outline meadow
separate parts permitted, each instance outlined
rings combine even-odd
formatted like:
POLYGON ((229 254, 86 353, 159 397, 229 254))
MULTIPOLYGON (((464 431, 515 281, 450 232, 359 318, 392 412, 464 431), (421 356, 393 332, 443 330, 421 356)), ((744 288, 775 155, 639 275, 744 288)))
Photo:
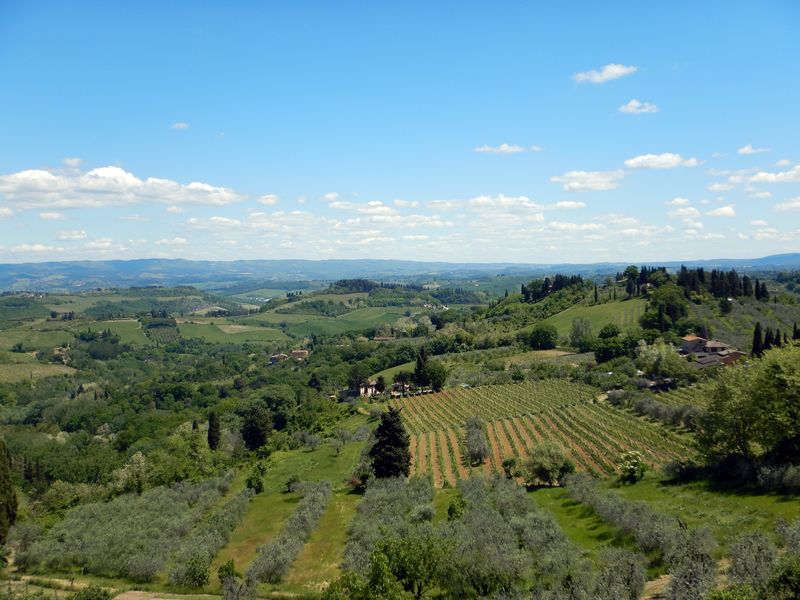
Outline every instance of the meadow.
POLYGON ((569 334, 573 320, 580 317, 588 320, 595 335, 605 324, 612 323, 617 325, 623 330, 638 325, 639 319, 644 313, 647 300, 637 298, 621 301, 612 301, 607 303, 594 305, 586 305, 580 304, 569 308, 544 320, 544 322, 555 326, 560 336, 563 337, 569 334))

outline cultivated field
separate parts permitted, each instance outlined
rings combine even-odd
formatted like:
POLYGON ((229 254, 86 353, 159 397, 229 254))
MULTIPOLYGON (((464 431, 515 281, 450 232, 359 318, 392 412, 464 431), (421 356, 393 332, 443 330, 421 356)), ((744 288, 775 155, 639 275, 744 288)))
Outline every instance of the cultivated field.
POLYGON ((502 460, 513 457, 524 461, 536 445, 546 441, 554 442, 564 447, 578 469, 601 475, 613 473, 618 457, 627 450, 639 450, 651 466, 660 465, 674 459, 685 458, 691 454, 691 441, 656 424, 597 400, 597 389, 560 380, 548 380, 540 382, 450 390, 437 394, 405 398, 393 401, 393 405, 400 408, 411 437, 412 469, 414 473, 431 473, 436 485, 452 484, 468 475, 470 468, 464 460, 463 427, 468 417, 476 415, 485 420, 491 456, 480 468, 485 471, 502 471, 502 460))
POLYGON ((646 305, 646 300, 639 298, 589 306, 581 305, 574 306, 548 318, 544 322, 554 325, 557 329, 560 336, 565 336, 569 334, 572 322, 575 318, 582 317, 589 321, 595 334, 604 326, 609 323, 613 323, 624 329, 638 325, 639 319, 644 313, 646 305))

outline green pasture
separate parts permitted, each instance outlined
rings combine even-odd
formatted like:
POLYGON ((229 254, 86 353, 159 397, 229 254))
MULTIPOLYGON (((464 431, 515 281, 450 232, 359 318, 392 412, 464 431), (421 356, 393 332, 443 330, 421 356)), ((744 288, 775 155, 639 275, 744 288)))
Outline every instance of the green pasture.
POLYGON ((255 326, 206 323, 193 323, 183 322, 177 326, 183 338, 200 338, 212 343, 250 343, 284 341, 288 339, 283 333, 276 329, 255 326))
POLYGON ((544 322, 555 326, 560 336, 568 336, 574 319, 580 317, 586 318, 590 323, 595 334, 604 326, 609 323, 617 324, 623 330, 630 327, 637 326, 639 319, 645 311, 646 300, 640 298, 595 305, 576 305, 548 318, 544 322))

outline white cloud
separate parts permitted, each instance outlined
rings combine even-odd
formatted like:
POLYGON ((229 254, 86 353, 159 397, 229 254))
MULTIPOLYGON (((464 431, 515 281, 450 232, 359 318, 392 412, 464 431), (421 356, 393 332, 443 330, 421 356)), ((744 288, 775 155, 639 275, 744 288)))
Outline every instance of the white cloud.
POLYGON ((729 191, 735 187, 732 183, 722 183, 716 182, 708 185, 706 189, 712 192, 718 192, 729 191))
POLYGON ((800 210, 800 196, 781 203, 774 206, 774 210, 782 212, 791 211, 795 211, 800 210))
POLYGON ((543 151, 541 147, 536 145, 525 147, 518 145, 514 145, 503 143, 497 146, 483 145, 475 148, 474 151, 480 153, 503 154, 514 154, 528 152, 538 152, 543 151))
POLYGON ((85 173, 55 174, 42 170, 27 170, 0 177, 0 193, 5 195, 8 204, 21 208, 53 208, 98 207, 113 205, 128 205, 153 202, 175 204, 193 204, 224 205, 242 200, 243 196, 229 189, 198 182, 192 182, 186 185, 170 180, 152 177, 142 180, 115 165, 94 169, 85 173))
POLYGON ((333 202, 339 199, 340 195, 336 192, 328 192, 322 196, 322 200, 326 201, 327 202, 333 202))
POLYGON ((786 159, 781 159, 776 162, 775 165, 776 166, 780 168, 784 168, 789 166, 792 164, 790 160, 786 159))
POLYGON ((553 221, 547 224, 548 228, 558 231, 595 231, 597 232, 606 230, 606 225, 595 223, 577 223, 553 221))
POLYGON ((762 182, 767 183, 800 182, 800 165, 797 165, 789 170, 775 173, 773 172, 759 172, 750 177, 749 181, 755 183, 762 182))
POLYGON ((663 153, 661 154, 647 154, 634 157, 623 162, 625 166, 632 169, 641 168, 666 169, 680 166, 689 167, 696 167, 700 162, 694 158, 684 160, 680 154, 670 153, 663 153))
POLYGON ((561 210, 572 210, 585 208, 586 206, 585 202, 575 201, 561 201, 545 206, 546 209, 561 210))
POLYGON ((170 126, 171 129, 176 130, 185 130, 189 128, 190 127, 189 123, 185 122, 176 122, 170 126))
POLYGON ((180 214, 185 212, 185 209, 181 207, 173 205, 167 208, 166 211, 167 212, 171 214, 180 214))
POLYGON ((184 246, 188 245, 188 240, 182 237, 176 237, 171 239, 161 239, 155 242, 156 245, 163 246, 184 246))
POLYGON ((119 217, 120 220, 136 222, 148 222, 149 218, 139 214, 132 214, 119 217))
POLYGON ((671 218, 681 218, 696 217, 700 216, 699 210, 695 208, 690 206, 685 206, 687 207, 678 208, 675 210, 668 212, 668 216, 671 218))
POLYGON ((752 220, 751 222, 750 220, 750 225, 762 227, 766 227, 768 224, 766 221, 762 220, 752 220))
POLYGON ((664 203, 668 206, 685 206, 689 205, 690 201, 686 198, 677 197, 664 203))
POLYGON ((748 144, 743 147, 738 149, 737 152, 740 155, 749 155, 761 153, 770 152, 770 148, 754 148, 752 144, 748 144))
POLYGON ((11 209, 7 207, 0 207, 0 219, 3 219, 11 217, 14 213, 15 212, 11 209))
POLYGON ((735 210, 733 206, 727 205, 729 206, 723 206, 709 211, 705 213, 707 216, 718 217, 735 217, 736 215, 735 210))
POLYGON ((754 192, 750 194, 750 197, 760 199, 764 199, 772 197, 772 193, 767 191, 762 191, 760 192, 754 192))
POLYGON ((73 157, 67 157, 62 160, 62 164, 67 167, 73 169, 77 169, 82 165, 83 161, 81 158, 73 157))
POLYGON ((57 239, 62 240, 78 240, 85 239, 87 236, 86 231, 82 230, 61 230, 56 233, 57 239))
POLYGON ((48 220, 52 221, 59 220, 66 220, 66 216, 61 213, 55 212, 43 212, 38 215, 41 220, 48 220))
POLYGON ((627 66, 619 64, 607 64, 599 70, 593 70, 576 73, 572 78, 579 83, 586 83, 584 82, 599 84, 614 80, 632 74, 639 69, 635 66, 627 66))
POLYGON ((32 244, 23 244, 13 247, 11 250, 12 253, 41 253, 55 251, 60 251, 63 249, 53 247, 38 243, 32 244))
POLYGON ((624 176, 623 170, 615 170, 613 171, 569 171, 560 176, 551 177, 550 181, 554 183, 561 183, 564 190, 580 192, 587 191, 598 191, 615 189, 619 186, 619 182, 624 176))
POLYGON ((395 206, 402 207, 417 207, 420 203, 417 201, 410 201, 402 199, 395 199, 393 202, 395 206))
POLYGON ((107 237, 105 238, 99 238, 88 242, 84 244, 84 248, 95 250, 107 250, 111 248, 113 240, 107 237))
POLYGON ((623 113, 630 114, 643 114, 660 112, 657 105, 647 102, 642 102, 637 99, 631 99, 629 102, 623 105, 619 106, 618 110, 623 113))
POLYGON ((269 206, 273 206, 279 204, 279 196, 275 194, 268 194, 260 197, 257 201, 261 204, 269 206))

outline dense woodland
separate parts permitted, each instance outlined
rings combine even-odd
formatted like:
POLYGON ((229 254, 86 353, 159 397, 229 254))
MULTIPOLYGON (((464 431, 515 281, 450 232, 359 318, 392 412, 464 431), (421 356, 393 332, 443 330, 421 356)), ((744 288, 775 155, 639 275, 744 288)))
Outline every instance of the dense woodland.
POLYGON ((101 290, 76 296, 38 293, 4 295, 0 300, 0 538, 14 565, 5 569, 9 578, 86 579, 112 589, 122 580, 145 589, 212 592, 236 599, 296 591, 321 530, 339 542, 323 586, 302 593, 329 598, 639 598, 662 577, 667 598, 791 598, 800 576, 800 520, 794 520, 800 483, 800 339, 797 275, 631 265, 621 273, 592 280, 556 273, 495 294, 485 291, 499 284, 339 280, 305 292, 298 287, 256 305, 249 289, 222 296, 187 287, 101 290), (723 499, 732 493, 776 508, 761 512, 757 526, 730 533, 661 507, 657 500, 677 490, 700 491, 723 499), (699 369, 676 351, 686 334, 723 340, 749 355, 734 366, 699 369), (604 543, 590 542, 560 502, 577 504, 607 533, 604 543), (663 458, 632 446, 624 422, 663 438, 663 458), (259 510, 274 515, 275 529, 259 533, 259 510), (594 429, 579 424, 597 417, 594 429))

